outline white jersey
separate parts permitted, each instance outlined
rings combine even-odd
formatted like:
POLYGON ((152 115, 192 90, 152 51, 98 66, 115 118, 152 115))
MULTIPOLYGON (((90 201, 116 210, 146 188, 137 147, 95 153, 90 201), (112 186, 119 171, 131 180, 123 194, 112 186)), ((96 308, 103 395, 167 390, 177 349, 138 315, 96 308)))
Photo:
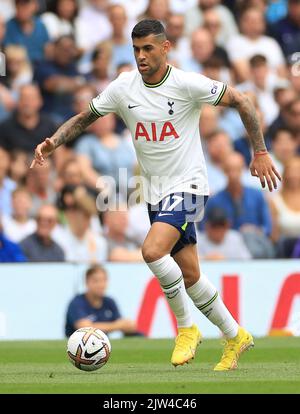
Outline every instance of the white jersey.
POLYGON ((169 65, 168 69, 163 79, 158 84, 148 84, 144 82, 138 70, 123 73, 115 80, 99 95, 91 101, 90 108, 96 115, 103 116, 110 112, 118 114, 124 121, 131 133, 141 171, 145 202, 156 204, 167 195, 176 192, 187 192, 202 195, 209 195, 207 173, 201 143, 199 131, 199 121, 201 106, 206 103, 217 105, 225 93, 226 85, 220 82, 208 78, 200 74, 185 72, 169 65))

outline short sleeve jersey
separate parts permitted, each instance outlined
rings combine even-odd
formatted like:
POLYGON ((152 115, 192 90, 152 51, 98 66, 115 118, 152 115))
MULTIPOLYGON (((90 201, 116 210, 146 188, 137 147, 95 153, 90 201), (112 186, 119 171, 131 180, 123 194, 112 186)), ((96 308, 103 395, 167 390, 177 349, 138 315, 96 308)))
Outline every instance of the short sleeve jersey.
POLYGON ((208 78, 200 74, 185 72, 169 65, 165 75, 158 84, 148 84, 144 82, 138 70, 123 73, 115 80, 99 95, 90 102, 90 109, 98 116, 103 116, 110 112, 118 114, 124 121, 131 133, 141 171, 143 192, 145 201, 151 204, 156 204, 167 195, 176 192, 188 192, 200 195, 209 195, 206 167, 199 132, 199 121, 202 105, 208 103, 216 106, 220 101, 226 90, 226 85, 221 82, 208 78))

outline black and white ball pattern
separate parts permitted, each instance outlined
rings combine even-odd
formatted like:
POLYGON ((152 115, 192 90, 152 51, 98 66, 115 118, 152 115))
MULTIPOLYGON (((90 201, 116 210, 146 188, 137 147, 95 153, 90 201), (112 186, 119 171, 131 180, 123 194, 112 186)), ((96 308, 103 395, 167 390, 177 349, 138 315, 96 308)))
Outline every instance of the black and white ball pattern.
POLYGON ((97 329, 90 327, 82 328, 75 331, 69 338, 67 346, 67 354, 71 363, 78 369, 86 371, 94 371, 104 366, 107 362, 110 356, 111 350, 111 345, 107 335, 99 329, 97 329))

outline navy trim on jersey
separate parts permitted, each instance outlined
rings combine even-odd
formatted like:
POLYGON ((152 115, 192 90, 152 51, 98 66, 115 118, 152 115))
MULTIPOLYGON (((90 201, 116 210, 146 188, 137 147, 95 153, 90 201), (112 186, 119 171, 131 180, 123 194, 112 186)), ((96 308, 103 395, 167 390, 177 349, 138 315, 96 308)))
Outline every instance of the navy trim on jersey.
POLYGON ((169 76, 172 68, 172 66, 168 65, 168 68, 166 73, 160 82, 159 82, 155 84, 146 83, 143 79, 143 82, 146 87, 153 88, 160 86, 164 83, 169 76))
POLYGON ((215 106, 218 105, 224 95, 227 88, 227 85, 225 84, 224 83, 221 91, 217 99, 214 103, 213 105, 215 106))
POLYGON ((92 113, 93 112, 96 116, 100 117, 103 117, 104 115, 98 112, 94 105, 92 101, 89 103, 89 107, 92 113))

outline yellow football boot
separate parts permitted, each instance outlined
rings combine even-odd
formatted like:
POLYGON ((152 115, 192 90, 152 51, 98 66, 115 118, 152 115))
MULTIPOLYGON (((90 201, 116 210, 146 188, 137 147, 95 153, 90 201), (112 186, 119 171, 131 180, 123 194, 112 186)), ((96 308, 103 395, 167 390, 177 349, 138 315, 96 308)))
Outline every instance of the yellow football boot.
POLYGON ((178 334, 175 341, 175 347, 171 359, 171 363, 175 366, 182 365, 189 362, 189 360, 193 359, 195 355, 196 349, 198 345, 201 341, 202 336, 197 326, 194 324, 189 328, 178 328, 178 334))
POLYGON ((241 354, 245 351, 249 349, 254 346, 253 336, 243 328, 239 327, 237 336, 233 338, 226 341, 222 357, 220 362, 215 366, 214 371, 226 371, 236 369, 238 366, 238 360, 241 354))

